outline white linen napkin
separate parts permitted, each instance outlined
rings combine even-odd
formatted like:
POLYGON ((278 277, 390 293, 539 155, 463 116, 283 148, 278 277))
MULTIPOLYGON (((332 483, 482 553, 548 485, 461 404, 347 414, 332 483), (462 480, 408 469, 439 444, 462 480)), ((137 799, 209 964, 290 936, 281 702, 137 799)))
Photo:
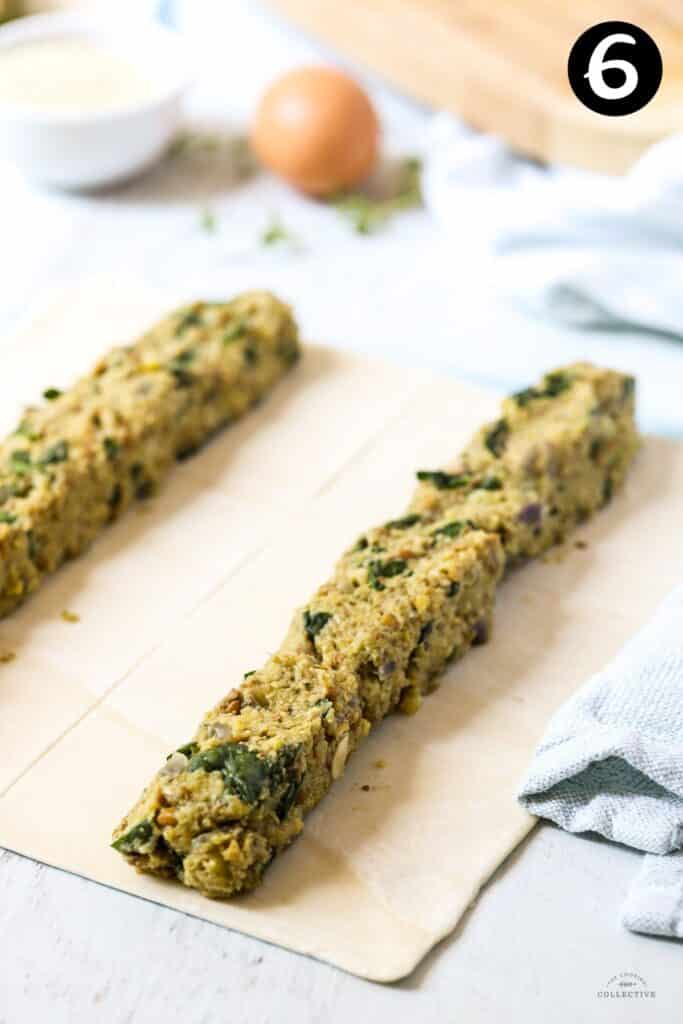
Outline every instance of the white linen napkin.
POLYGON ((653 146, 627 174, 615 178, 562 167, 545 168, 514 154, 495 137, 474 133, 448 114, 438 114, 431 123, 424 177, 425 203, 454 243, 489 261, 501 289, 513 303, 529 312, 569 325, 617 330, 636 328, 683 338, 683 135, 674 136, 653 146))

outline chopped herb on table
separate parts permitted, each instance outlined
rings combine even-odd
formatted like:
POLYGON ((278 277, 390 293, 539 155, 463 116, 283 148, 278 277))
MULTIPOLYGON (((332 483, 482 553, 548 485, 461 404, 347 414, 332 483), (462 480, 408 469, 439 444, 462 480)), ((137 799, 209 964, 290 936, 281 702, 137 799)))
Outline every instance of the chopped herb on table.
POLYGON ((256 168, 256 163, 247 139, 241 136, 228 135, 215 132, 188 130, 180 133, 169 146, 168 154, 171 159, 196 160, 220 162, 231 172, 233 182, 245 180, 253 174, 256 168))
POLYGON ((62 391, 56 388, 52 387, 47 389, 43 392, 43 397, 48 401, 54 401, 62 395, 62 391))
POLYGON ((261 235, 260 240, 262 245, 268 247, 279 245, 285 243, 292 244, 296 244, 296 238, 292 232, 286 227, 278 217, 273 216, 261 235))
POLYGON ((78 623, 80 620, 80 616, 76 613, 65 609, 61 613, 61 617, 63 621, 70 623, 78 623))
POLYGON ((202 230, 208 234, 212 234, 216 233, 218 226, 218 219, 214 210, 208 205, 201 206, 199 217, 199 223, 202 230))
POLYGON ((389 194, 382 197, 375 197, 364 191, 341 193, 329 200, 335 209, 347 219, 358 234, 367 235, 374 233, 384 226, 396 214, 422 206, 423 200, 420 182, 421 176, 421 161, 416 158, 408 158, 400 163, 393 187, 389 194))

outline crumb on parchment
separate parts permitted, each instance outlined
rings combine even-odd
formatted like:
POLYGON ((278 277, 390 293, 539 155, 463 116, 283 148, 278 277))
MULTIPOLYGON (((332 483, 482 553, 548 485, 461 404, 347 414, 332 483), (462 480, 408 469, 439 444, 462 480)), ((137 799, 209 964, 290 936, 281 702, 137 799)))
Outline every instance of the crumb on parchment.
POLYGON ((0 664, 6 664, 12 662, 16 657, 16 653, 12 651, 0 652, 0 664))

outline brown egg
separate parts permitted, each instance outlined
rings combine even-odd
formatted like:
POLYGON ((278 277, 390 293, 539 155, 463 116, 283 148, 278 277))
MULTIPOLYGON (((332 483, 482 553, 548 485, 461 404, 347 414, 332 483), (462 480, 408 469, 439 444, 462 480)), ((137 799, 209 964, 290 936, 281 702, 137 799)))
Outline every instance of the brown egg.
POLYGON ((326 196, 357 184, 368 176, 375 166, 378 154, 380 131, 378 118, 365 92, 348 76, 332 68, 306 67, 287 73, 272 84, 263 96, 253 123, 251 135, 252 146, 263 164, 298 189, 315 196, 326 196))

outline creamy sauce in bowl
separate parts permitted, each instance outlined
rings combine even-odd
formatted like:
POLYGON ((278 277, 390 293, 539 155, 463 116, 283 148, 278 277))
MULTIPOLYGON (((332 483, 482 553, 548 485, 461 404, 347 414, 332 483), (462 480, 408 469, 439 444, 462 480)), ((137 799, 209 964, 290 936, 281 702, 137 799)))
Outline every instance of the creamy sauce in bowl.
POLYGON ((137 106, 157 97, 162 89, 139 65, 85 37, 72 36, 42 39, 17 44, 0 51, 0 105, 46 114, 91 114, 121 110, 137 106))

